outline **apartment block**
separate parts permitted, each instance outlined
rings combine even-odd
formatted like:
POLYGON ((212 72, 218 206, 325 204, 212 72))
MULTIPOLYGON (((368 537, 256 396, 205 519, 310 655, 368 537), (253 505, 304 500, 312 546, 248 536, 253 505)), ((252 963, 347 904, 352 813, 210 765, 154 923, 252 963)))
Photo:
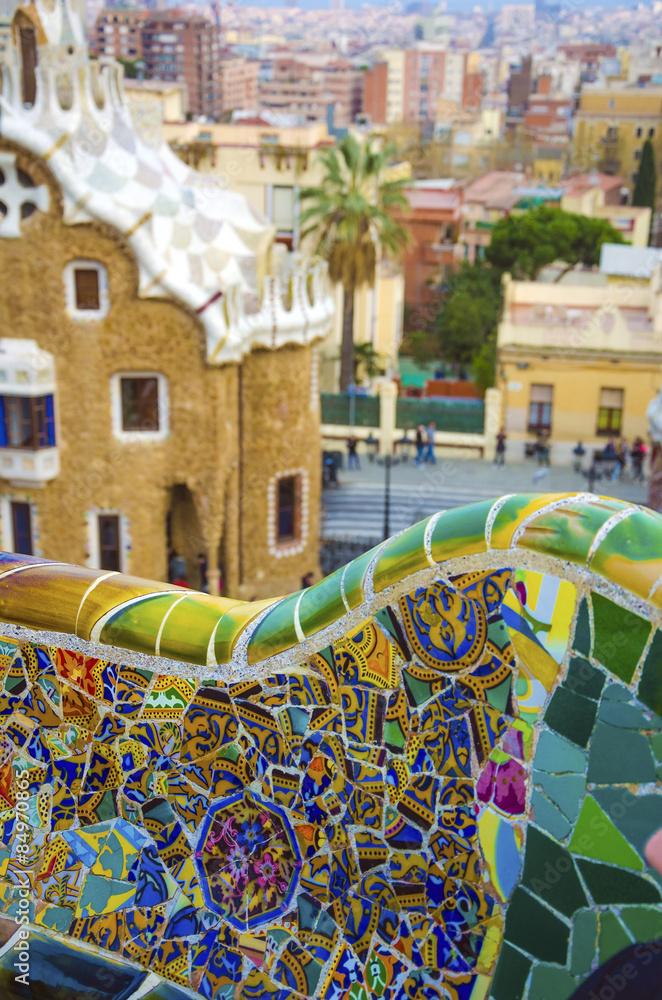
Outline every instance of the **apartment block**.
POLYGON ((173 82, 185 82, 187 86, 189 110, 196 117, 217 118, 224 112, 220 30, 204 17, 192 16, 176 10, 152 12, 145 18, 143 32, 143 55, 148 75, 153 78, 173 82))
POLYGON ((329 103, 334 105, 334 123, 341 127, 350 125, 362 110, 363 98, 364 73, 347 61, 326 56, 304 53, 276 58, 273 63, 273 77, 259 84, 259 107, 263 109, 297 115, 308 122, 325 122, 329 103))
POLYGON ((606 87, 595 85, 584 86, 581 93, 579 107, 575 114, 575 125, 572 153, 572 163, 583 170, 596 168, 603 172, 623 177, 625 186, 631 191, 635 185, 644 143, 649 138, 653 144, 659 171, 662 160, 662 85, 637 86, 621 84, 606 87))
POLYGON ((389 124, 435 121, 439 99, 443 98, 461 107, 477 107, 482 93, 482 77, 477 72, 469 73, 467 54, 448 51, 439 45, 422 43, 411 49, 392 49, 383 51, 371 69, 366 72, 364 99, 364 110, 374 122, 389 124))
POLYGON ((98 14, 93 31, 92 45, 95 52, 98 56, 112 57, 116 59, 123 59, 134 61, 142 58, 143 54, 142 28, 148 14, 144 11, 132 10, 119 10, 110 8, 103 10, 98 14))

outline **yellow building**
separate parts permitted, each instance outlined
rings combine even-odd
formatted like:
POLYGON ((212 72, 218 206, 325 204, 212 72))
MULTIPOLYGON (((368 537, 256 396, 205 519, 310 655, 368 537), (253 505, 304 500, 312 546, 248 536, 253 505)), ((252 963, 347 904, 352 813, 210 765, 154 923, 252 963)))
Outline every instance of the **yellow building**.
POLYGON ((588 450, 602 448, 610 437, 625 437, 630 443, 635 436, 647 437, 646 407, 662 384, 662 292, 660 288, 661 269, 657 265, 646 282, 609 284, 604 274, 591 274, 584 284, 513 281, 508 274, 504 278, 504 311, 498 330, 498 387, 502 390, 504 424, 508 440, 508 458, 522 460, 541 433, 549 436, 552 463, 570 464, 574 447, 580 439, 588 450))
POLYGON ((659 172, 662 159, 662 87, 651 85, 641 87, 619 83, 608 87, 589 85, 582 87, 579 107, 576 113, 571 159, 572 165, 583 171, 598 170, 623 177, 625 186, 631 191, 634 186, 645 139, 651 139, 659 172))
POLYGON ((179 578, 198 588, 204 582, 199 556, 206 558, 209 591, 250 598, 296 590, 303 574, 317 568, 320 450, 317 344, 329 333, 334 309, 322 266, 301 260, 283 275, 271 269, 273 226, 246 199, 184 165, 157 135, 139 136, 127 108, 117 68, 88 61, 80 9, 66 0, 53 20, 48 0, 38 0, 14 14, 14 31, 21 44, 10 48, 3 67, 3 109, 0 145, 0 264, 4 293, 0 298, 0 529, 3 549, 157 579, 179 578))
MULTIPOLYGON (((326 124, 288 125, 271 125, 268 117, 259 117, 231 124, 163 123, 164 135, 181 158, 201 172, 220 176, 227 187, 243 196, 271 221, 276 231, 276 241, 289 250, 299 250, 299 192, 303 187, 320 185, 324 174, 318 152, 335 144, 335 139, 329 136, 326 124)), ((386 362, 395 366, 402 337, 404 305, 404 279, 401 269, 386 263, 379 267, 374 287, 363 287, 355 293, 354 339, 356 343, 370 342, 386 362)), ((334 289, 336 315, 332 331, 320 348, 320 389, 329 392, 337 391, 340 371, 340 348, 342 336, 343 291, 340 286, 334 289)), ((390 169, 389 178, 409 177, 412 172, 408 163, 398 163, 390 169)))

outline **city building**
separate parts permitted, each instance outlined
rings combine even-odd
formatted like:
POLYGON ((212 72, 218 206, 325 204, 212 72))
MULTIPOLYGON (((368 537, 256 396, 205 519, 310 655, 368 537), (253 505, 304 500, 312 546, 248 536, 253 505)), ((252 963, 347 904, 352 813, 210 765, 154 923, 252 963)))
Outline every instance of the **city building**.
POLYGON ((318 343, 327 337, 333 321, 333 302, 325 283, 323 266, 299 257, 283 272, 273 252, 273 226, 247 199, 211 176, 201 176, 176 157, 157 133, 138 133, 125 104, 118 65, 88 61, 80 16, 70 0, 64 0, 56 21, 46 0, 38 0, 13 15, 24 44, 10 48, 3 66, 3 111, 0 144, 0 268, 11 293, 0 298, 0 527, 3 549, 156 579, 184 579, 195 588, 207 581, 211 592, 247 598, 292 590, 317 564, 320 466, 318 343), (70 77, 74 93, 58 89, 53 66, 70 77))
POLYGON ((605 87, 597 84, 584 86, 580 92, 579 106, 574 116, 574 132, 571 158, 573 164, 583 171, 597 169, 605 173, 620 175, 626 188, 631 192, 635 184, 644 141, 649 138, 653 144, 659 179, 662 161, 662 85, 635 86, 620 83, 605 87))
POLYGON ((508 114, 512 116, 521 117, 526 110, 532 89, 532 57, 528 54, 518 62, 511 65, 508 83, 508 114))
POLYGON ((142 59, 143 49, 142 29, 147 15, 146 11, 140 10, 105 8, 97 16, 94 28, 92 43, 92 51, 98 56, 135 61, 142 59))
POLYGON ((455 263, 455 246, 462 220, 462 192, 454 180, 415 181, 405 192, 409 203, 408 211, 394 213, 394 218, 410 233, 411 241, 403 259, 405 304, 409 307, 418 308, 426 305, 434 298, 437 286, 442 283, 455 263))
MULTIPOLYGON (((498 383, 503 399, 503 423, 508 439, 508 459, 518 461, 531 453, 540 434, 549 438, 552 463, 569 464, 573 459, 573 449, 580 440, 589 454, 602 449, 610 438, 647 438, 648 426, 645 409, 662 384, 662 296, 660 278, 662 271, 658 263, 648 279, 627 283, 608 283, 606 275, 591 274, 585 282, 514 281, 505 275, 502 319, 498 328, 498 383)), ((616 252, 633 250, 629 247, 616 247, 616 252)))
POLYGON ((133 114, 144 116, 150 114, 153 118, 155 127, 160 130, 164 121, 183 121, 187 111, 188 92, 185 82, 171 82, 156 80, 139 80, 125 77, 123 81, 124 95, 133 114))
POLYGON ((175 10, 163 11, 151 11, 144 21, 143 34, 143 56, 148 76, 162 81, 186 83, 188 94, 188 109, 193 116, 217 120, 224 111, 220 31, 204 17, 175 10))
POLYGON ((255 109, 258 103, 258 90, 259 62, 241 57, 234 57, 223 54, 219 67, 219 74, 221 93, 221 114, 225 116, 234 111, 255 109))
POLYGON ((569 98, 555 97, 549 94, 542 95, 536 94, 529 97, 524 114, 524 127, 528 135, 537 143, 549 146, 557 145, 564 147, 568 144, 570 132, 570 124, 572 108, 572 102, 569 98))
POLYGON ((327 108, 330 103, 334 108, 334 124, 338 127, 348 127, 362 111, 364 71, 355 68, 350 62, 323 54, 317 55, 302 53, 295 56, 280 56, 274 59, 271 78, 260 82, 259 93, 259 104, 261 109, 299 115, 304 121, 318 122, 327 120, 327 108))
POLYGON ((364 102, 364 111, 374 123, 393 124, 417 122, 434 122, 437 116, 438 100, 442 98, 461 107, 474 108, 479 107, 483 80, 477 72, 470 72, 467 53, 447 51, 441 44, 419 42, 409 49, 385 49, 380 52, 371 69, 366 71, 364 102))

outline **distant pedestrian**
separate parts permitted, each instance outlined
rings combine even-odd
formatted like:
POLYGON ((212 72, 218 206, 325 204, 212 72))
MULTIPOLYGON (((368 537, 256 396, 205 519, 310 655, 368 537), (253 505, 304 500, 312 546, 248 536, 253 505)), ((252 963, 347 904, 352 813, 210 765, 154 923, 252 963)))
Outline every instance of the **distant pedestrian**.
POLYGON ((539 467, 549 467, 550 463, 549 452, 549 443, 548 435, 542 431, 538 436, 536 448, 539 467))
POLYGON ((416 431, 416 460, 415 458, 416 465, 421 466, 423 462, 423 457, 425 446, 425 429, 423 425, 418 425, 416 431))
POLYGON ((359 457, 357 453, 357 446, 358 442, 355 436, 351 436, 347 439, 348 459, 348 470, 355 469, 360 470, 361 466, 359 457))
POLYGON ((494 463, 495 466, 505 466, 506 436, 503 426, 497 435, 496 442, 496 451, 494 463))
POLYGON ((582 460, 586 452, 581 439, 573 450, 574 459, 573 464, 573 468, 576 473, 582 472, 582 460))
POLYGON ((427 449, 425 455, 424 461, 432 464, 436 464, 436 460, 434 448, 435 448, 435 435, 436 425, 434 421, 430 421, 426 428, 427 442, 427 449))
POLYGON ((199 553, 197 558, 200 580, 200 590, 204 593, 209 593, 208 580, 208 563, 206 555, 203 553, 199 553))
POLYGON ((631 456, 633 479, 642 483, 644 478, 643 469, 643 465, 645 454, 645 448, 644 443, 641 437, 636 437, 632 445, 631 456))

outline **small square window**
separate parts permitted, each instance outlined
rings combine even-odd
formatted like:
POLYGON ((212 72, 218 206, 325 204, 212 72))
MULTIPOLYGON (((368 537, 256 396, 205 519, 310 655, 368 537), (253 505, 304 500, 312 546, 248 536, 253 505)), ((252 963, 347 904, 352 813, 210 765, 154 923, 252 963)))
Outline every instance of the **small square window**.
POLYGON ((122 430, 126 432, 159 432, 159 415, 158 382, 156 377, 139 378, 123 377, 121 381, 122 425, 122 430))
POLYGON ((636 132, 636 136, 637 138, 641 138, 643 134, 643 128, 641 127, 637 127, 636 132))
POLYGON ((74 272, 76 308, 79 310, 99 310, 100 306, 99 283, 99 277, 97 269, 85 268, 75 268, 74 272))
POLYGON ((101 319, 107 314, 109 307, 108 287, 106 270, 101 264, 94 261, 84 260, 76 260, 66 265, 63 276, 64 282, 65 299, 68 313, 74 319, 88 322, 101 319))
POLYGON ((113 434, 120 440, 126 442, 140 441, 145 442, 164 440, 168 436, 169 424, 168 397, 168 381, 165 376, 152 372, 127 372, 111 376, 110 380, 113 434))
POLYGON ((648 133, 648 138, 652 139, 655 135, 655 127, 650 127, 648 133))

